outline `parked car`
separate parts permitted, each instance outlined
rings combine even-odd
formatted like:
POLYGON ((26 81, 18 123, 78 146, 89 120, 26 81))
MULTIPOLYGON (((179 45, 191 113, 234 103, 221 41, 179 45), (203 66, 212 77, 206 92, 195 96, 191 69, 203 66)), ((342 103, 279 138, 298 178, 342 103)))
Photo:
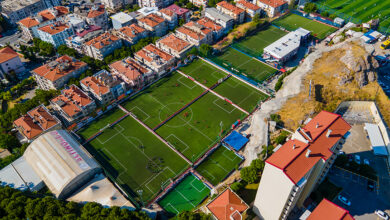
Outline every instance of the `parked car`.
POLYGON ((368 180, 367 185, 367 190, 369 191, 373 191, 374 189, 374 182, 370 180, 368 180))
POLYGON ((359 164, 361 164, 361 160, 359 155, 355 155, 355 162, 359 164))
POLYGON ((350 206, 351 204, 351 202, 345 197, 341 195, 339 195, 338 198, 341 202, 347 206, 350 206))
POLYGON ((370 165, 370 163, 368 159, 364 159, 363 161, 365 163, 363 164, 370 165))
POLYGON ((377 216, 383 219, 388 220, 389 219, 389 215, 385 212, 381 210, 376 210, 375 213, 377 216))

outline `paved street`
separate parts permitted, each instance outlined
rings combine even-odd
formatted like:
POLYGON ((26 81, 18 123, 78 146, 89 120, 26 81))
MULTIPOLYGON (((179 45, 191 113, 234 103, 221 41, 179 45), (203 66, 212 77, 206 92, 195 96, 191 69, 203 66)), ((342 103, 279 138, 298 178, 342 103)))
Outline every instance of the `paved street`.
POLYGON ((12 45, 18 44, 19 41, 22 35, 22 33, 15 33, 15 31, 9 31, 8 33, 4 33, 2 38, 0 38, 0 44, 3 44, 4 45, 9 42, 12 45))

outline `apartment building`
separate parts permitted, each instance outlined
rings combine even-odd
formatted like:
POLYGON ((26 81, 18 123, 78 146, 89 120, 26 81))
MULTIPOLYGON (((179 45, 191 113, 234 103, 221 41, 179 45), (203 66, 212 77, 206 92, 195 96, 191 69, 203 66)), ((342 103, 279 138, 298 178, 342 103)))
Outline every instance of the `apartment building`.
POLYGON ((96 37, 89 41, 84 44, 84 54, 91 57, 99 60, 103 60, 107 55, 111 54, 114 50, 119 48, 122 47, 122 40, 109 32, 106 32, 96 37))
POLYGON ((234 19, 228 15, 225 14, 220 12, 215 8, 206 8, 205 11, 205 17, 220 25, 224 28, 224 33, 226 33, 233 28, 234 24, 234 19))
POLYGON ((102 0, 101 3, 106 7, 113 11, 117 11, 117 10, 122 8, 126 6, 127 5, 133 4, 136 2, 133 0, 102 0))
POLYGON ((175 57, 165 52, 154 45, 153 44, 149 44, 139 51, 135 53, 134 58, 151 69, 157 74, 160 76, 170 71, 170 70, 173 66, 175 62, 175 57))
POLYGON ((80 81, 81 88, 93 97, 100 105, 104 105, 108 104, 121 95, 125 94, 126 90, 125 83, 121 81, 106 70, 102 70, 92 76, 90 76, 85 78, 80 81))
POLYGON ((172 33, 167 35, 160 39, 156 42, 156 46, 162 50, 174 56, 179 59, 185 58, 187 53, 190 51, 193 46, 193 45, 186 41, 179 38, 172 33))
POLYGON ((284 11, 288 9, 288 2, 287 2, 284 0, 254 0, 254 3, 260 7, 267 15, 267 16, 272 17, 276 16, 280 14, 284 11))
POLYGON ((347 134, 351 127, 341 116, 330 112, 322 111, 301 128, 297 129, 290 139, 266 160, 264 169, 254 204, 254 212, 262 219, 286 219, 290 213, 294 208, 301 209, 305 200, 317 185, 322 182, 335 160, 344 142, 347 134))
POLYGON ((80 88, 75 85, 71 85, 71 86, 62 90, 60 95, 54 98, 50 101, 52 106, 67 123, 70 124, 86 116, 96 109, 96 105, 95 101, 84 92, 80 88))
POLYGON ((135 18, 128 14, 123 12, 120 12, 116 14, 111 16, 111 19, 113 26, 114 29, 117 30, 121 28, 129 25, 132 24, 135 19, 135 18))
POLYGON ((156 76, 154 72, 134 59, 130 57, 117 61, 109 65, 111 72, 113 76, 118 78, 126 84, 126 89, 130 91, 141 89, 145 85, 152 81, 156 76))
POLYGON ((84 21, 89 25, 98 26, 105 30, 109 29, 110 25, 110 23, 108 19, 108 15, 105 6, 100 4, 91 4, 85 3, 78 6, 74 6, 73 13, 76 16, 80 19, 84 21))
POLYGON ((208 5, 208 0, 190 0, 191 3, 198 7, 203 6, 203 7, 207 7, 208 5))
POLYGON ((183 19, 187 22, 188 22, 191 16, 191 10, 184 8, 182 8, 175 4, 173 4, 167 7, 167 9, 171 11, 172 11, 177 14, 178 19, 183 19))
POLYGON ((61 6, 55 6, 57 7, 50 8, 39 12, 35 15, 34 16, 30 16, 19 21, 18 24, 22 31, 22 38, 27 41, 31 40, 35 37, 38 37, 37 29, 41 27, 46 25, 51 24, 57 21, 63 21, 64 17, 69 13, 69 9, 67 7, 61 6))
POLYGON ((104 33, 104 32, 101 27, 97 26, 89 25, 87 26, 86 26, 81 30, 77 32, 73 35, 66 39, 65 40, 67 46, 71 48, 73 48, 80 53, 84 53, 84 44, 89 41, 98 36, 104 33))
POLYGON ((13 49, 9 47, 5 47, 1 49, 0 50, 0 77, 5 79, 5 75, 11 73, 9 72, 13 71, 17 74, 23 73, 25 70, 25 68, 19 57, 18 53, 13 50, 13 49))
POLYGON ((128 46, 130 46, 136 43, 141 39, 146 37, 149 35, 149 31, 148 31, 137 24, 131 24, 131 25, 123 27, 118 30, 114 30, 113 33, 114 35, 123 40, 124 44, 128 46))
POLYGON ((221 38, 225 33, 225 29, 220 25, 214 22, 210 19, 206 17, 202 17, 202 18, 196 21, 196 23, 205 27, 211 30, 212 30, 213 40, 214 41, 215 41, 221 38))
POLYGON ((60 22, 55 22, 57 23, 47 25, 39 28, 37 29, 38 37, 43 41, 53 44, 56 48, 61 45, 66 44, 65 40, 74 34, 73 29, 69 26, 65 24, 60 22))
POLYGON ((142 18, 138 19, 138 25, 146 29, 146 30, 150 31, 151 35, 160 37, 165 35, 166 34, 168 30, 168 26, 166 22, 163 17, 159 16, 156 14, 150 14, 142 18))
POLYGON ((258 6, 252 3, 245 0, 241 0, 236 2, 236 6, 246 11, 246 16, 248 19, 252 19, 256 14, 261 14, 261 8, 258 6))
POLYGON ((77 77, 87 69, 87 64, 65 55, 65 56, 60 57, 54 61, 50 62, 39 67, 33 70, 32 73, 40 89, 46 90, 55 89, 59 89, 63 87, 69 80, 71 78, 77 77))
POLYGON ((158 15, 163 18, 166 22, 169 30, 173 30, 178 24, 178 16, 174 11, 170 10, 167 8, 163 8, 157 12, 157 16, 158 15))
POLYGON ((236 23, 239 24, 243 23, 245 18, 245 10, 235 6, 235 5, 232 4, 227 2, 228 1, 222 1, 216 4, 218 5, 216 6, 217 10, 223 13, 228 15, 233 18, 236 23))
POLYGON ((43 104, 29 111, 24 115, 13 122, 13 125, 25 139, 21 142, 30 142, 36 138, 43 133, 53 130, 60 129, 61 127, 61 122, 53 115, 49 111, 43 104))
POLYGON ((213 40, 213 35, 212 30, 211 30, 204 26, 199 24, 192 21, 176 29, 176 35, 180 38, 198 47, 202 44, 211 44, 213 40))
POLYGON ((174 3, 174 1, 172 0, 139 0, 138 3, 141 8, 146 7, 155 7, 160 8, 158 9, 164 8, 174 3))

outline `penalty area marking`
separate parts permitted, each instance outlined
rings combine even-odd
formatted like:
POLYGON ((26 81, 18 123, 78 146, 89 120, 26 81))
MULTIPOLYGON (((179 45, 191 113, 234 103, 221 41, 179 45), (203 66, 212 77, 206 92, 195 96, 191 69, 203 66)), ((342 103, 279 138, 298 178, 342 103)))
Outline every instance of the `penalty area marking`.
POLYGON ((124 129, 120 124, 116 124, 115 126, 114 124, 114 128, 116 131, 116 133, 112 136, 106 140, 104 141, 102 141, 100 140, 101 136, 100 136, 96 138, 99 142, 99 143, 103 145, 110 141, 110 140, 114 138, 119 134, 121 134, 122 131, 124 131, 124 129), (117 125, 120 129, 119 131, 117 127, 117 125))
POLYGON ((199 192, 202 192, 206 187, 203 182, 200 182, 203 184, 203 188, 201 189, 199 189, 193 184, 195 180, 201 181, 202 180, 199 180, 196 178, 192 180, 190 184, 191 186, 199 192))
MULTIPOLYGON (((168 135, 166 139, 172 146, 176 146, 175 145, 168 140, 168 139, 172 136, 175 138, 185 146, 187 147, 183 150, 179 152, 183 153, 188 149, 190 148, 187 144, 175 135, 176 134, 171 133, 169 136, 168 135)), ((174 148, 178 149, 176 147, 174 148)))
POLYGON ((226 112, 230 114, 232 114, 233 111, 236 110, 236 107, 235 107, 229 103, 229 105, 233 107, 231 111, 226 110, 226 107, 225 109, 222 105, 221 107, 217 102, 216 104, 216 101, 221 100, 225 102, 227 101, 221 99, 221 98, 218 97, 218 98, 213 101, 214 104, 226 112))

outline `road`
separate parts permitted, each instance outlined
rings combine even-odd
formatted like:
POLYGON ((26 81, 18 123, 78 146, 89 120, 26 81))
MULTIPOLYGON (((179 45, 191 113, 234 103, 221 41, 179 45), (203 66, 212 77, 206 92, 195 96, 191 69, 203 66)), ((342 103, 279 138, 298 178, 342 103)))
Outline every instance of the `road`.
POLYGON ((0 44, 3 44, 4 45, 8 43, 8 42, 12 45, 14 45, 18 43, 22 35, 22 33, 16 33, 14 30, 13 32, 9 31, 7 32, 9 33, 4 33, 2 38, 0 38, 0 44))

